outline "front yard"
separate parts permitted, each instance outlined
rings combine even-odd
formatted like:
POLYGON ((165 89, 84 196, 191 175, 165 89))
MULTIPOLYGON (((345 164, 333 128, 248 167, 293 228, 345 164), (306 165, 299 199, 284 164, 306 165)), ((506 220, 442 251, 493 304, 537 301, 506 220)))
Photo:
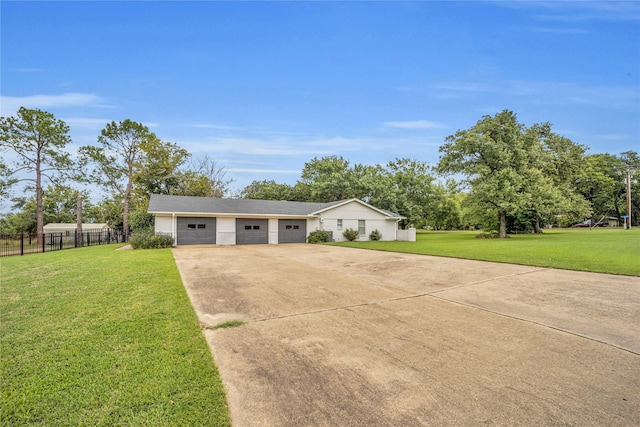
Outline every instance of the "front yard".
POLYGON ((115 244, 18 257, 1 258, 0 328, 1 348, 1 425, 132 425, 207 425, 230 426, 224 391, 215 365, 183 286, 170 250, 136 251, 116 251, 115 244))

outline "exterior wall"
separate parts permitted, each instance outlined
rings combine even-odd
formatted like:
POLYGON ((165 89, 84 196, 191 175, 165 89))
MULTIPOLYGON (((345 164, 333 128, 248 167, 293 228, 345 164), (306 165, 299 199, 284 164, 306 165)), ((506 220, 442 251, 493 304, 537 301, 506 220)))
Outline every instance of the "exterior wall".
POLYGON ((216 239, 217 245, 236 245, 236 218, 217 217, 217 234, 216 239))
POLYGON ((381 240, 386 240, 391 241, 396 240, 396 232, 397 226, 395 220, 388 220, 386 216, 355 201, 345 205, 334 208, 322 213, 322 229, 326 231, 331 231, 335 241, 345 241, 343 234, 344 230, 349 228, 358 229, 358 220, 365 220, 365 234, 357 238, 357 240, 369 240, 369 234, 376 229, 382 234, 381 240), (338 229, 338 219, 342 219, 342 229, 338 229))
MULTIPOLYGON (((365 234, 358 237, 358 240, 369 240, 369 236, 372 231, 377 230, 381 233, 381 240, 393 241, 399 239, 396 220, 390 220, 387 216, 356 201, 352 201, 343 205, 331 208, 323 212, 317 217, 306 218, 306 235, 316 230, 323 230, 331 232, 334 241, 345 241, 343 233, 348 227, 358 230, 358 220, 365 220, 365 234), (338 219, 342 219, 342 228, 338 230, 338 219)), ((216 217, 216 236, 215 240, 217 245, 237 245, 236 224, 236 217, 216 217)), ((165 214, 156 214, 155 219, 155 232, 172 235, 176 238, 176 227, 177 217, 165 214)), ((268 218, 268 244, 278 244, 278 236, 279 218, 268 218)))
POLYGON ((172 216, 163 216, 155 215, 155 233, 157 234, 161 233, 162 234, 172 235, 173 231, 172 216))

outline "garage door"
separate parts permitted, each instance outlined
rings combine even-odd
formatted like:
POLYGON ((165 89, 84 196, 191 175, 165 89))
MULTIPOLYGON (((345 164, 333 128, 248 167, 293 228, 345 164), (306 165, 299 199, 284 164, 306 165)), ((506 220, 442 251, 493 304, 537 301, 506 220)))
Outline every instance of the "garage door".
POLYGON ((240 245, 243 244, 268 244, 268 219, 236 219, 236 244, 240 245))
POLYGON ((297 219, 296 220, 290 219, 280 219, 278 223, 278 243, 306 243, 306 220, 302 219, 303 220, 297 219))
POLYGON ((177 245, 216 244, 216 218, 206 217, 177 217, 177 245))

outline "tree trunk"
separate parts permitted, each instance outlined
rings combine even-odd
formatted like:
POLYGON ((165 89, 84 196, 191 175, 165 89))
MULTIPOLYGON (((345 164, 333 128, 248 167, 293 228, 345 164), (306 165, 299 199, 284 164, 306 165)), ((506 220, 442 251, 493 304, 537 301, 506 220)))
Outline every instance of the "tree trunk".
POLYGON ((76 215, 76 219, 77 225, 76 232, 77 238, 76 242, 78 247, 84 247, 83 241, 82 218, 82 195, 79 191, 77 197, 76 215))
POLYGON ((506 211, 499 211, 499 238, 506 238, 507 236, 507 232, 506 230, 507 228, 506 211))
POLYGON ((534 229, 534 233, 537 234, 542 234, 543 232, 540 225, 540 220, 537 214, 533 220, 532 223, 534 229))
POLYGON ((38 151, 36 155, 36 219, 37 225, 36 230, 38 247, 42 247, 44 240, 44 229, 43 206, 43 193, 41 181, 42 178, 41 173, 41 165, 40 152, 38 151))
POLYGON ((125 191, 124 197, 124 201, 123 224, 123 230, 124 242, 128 241, 129 227, 129 204, 132 184, 130 178, 125 191))

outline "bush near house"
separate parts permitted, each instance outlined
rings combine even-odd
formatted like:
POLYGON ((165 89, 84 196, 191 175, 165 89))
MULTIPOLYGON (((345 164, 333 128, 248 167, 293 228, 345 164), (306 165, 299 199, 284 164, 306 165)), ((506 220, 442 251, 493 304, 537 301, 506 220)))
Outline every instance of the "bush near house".
POLYGON ((170 248, 173 244, 173 237, 166 235, 158 235, 154 234, 153 229, 147 229, 133 234, 129 241, 129 242, 134 249, 151 249, 170 248))
POLYGON ((358 230, 352 228, 348 228, 343 232, 343 236, 349 241, 354 241, 357 239, 358 235, 358 230))
POLYGON ((321 230, 314 230, 316 231, 311 232, 308 237, 307 239, 308 243, 313 243, 311 244, 320 243, 325 243, 329 241, 329 234, 327 231, 321 230))
POLYGON ((381 239, 382 238, 382 234, 376 229, 371 232, 369 236, 370 240, 375 241, 377 241, 381 239))

